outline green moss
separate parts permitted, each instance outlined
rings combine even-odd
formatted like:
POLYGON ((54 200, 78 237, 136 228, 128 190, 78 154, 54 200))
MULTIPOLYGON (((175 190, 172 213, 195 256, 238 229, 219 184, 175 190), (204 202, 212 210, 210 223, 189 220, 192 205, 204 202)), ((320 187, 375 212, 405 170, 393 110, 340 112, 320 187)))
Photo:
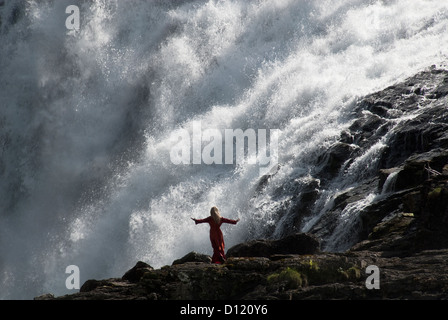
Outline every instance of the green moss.
POLYGON ((428 198, 431 200, 435 199, 439 197, 442 191, 442 189, 443 188, 439 187, 432 190, 432 191, 428 193, 428 198))
POLYGON ((296 289, 302 286, 304 282, 303 275, 299 272, 296 270, 289 267, 287 267, 287 268, 278 273, 274 273, 268 276, 267 278, 268 284, 273 285, 284 284, 286 289, 296 289))
POLYGON ((350 279, 360 279, 361 277, 361 271, 357 266, 353 266, 347 270, 350 279))
POLYGON ((358 267, 354 266, 351 267, 347 269, 340 268, 338 269, 338 273, 341 278, 345 280, 356 280, 361 278, 361 271, 358 267))
POLYGON ((414 213, 402 213, 401 215, 404 217, 412 217, 413 218, 414 217, 414 213))
POLYGON ((311 259, 310 258, 309 265, 309 270, 312 271, 319 271, 319 267, 317 263, 318 262, 315 262, 311 259))
POLYGON ((362 278, 362 273, 360 267, 342 260, 336 261, 329 263, 318 264, 315 260, 308 259, 293 267, 294 268, 288 267, 276 273, 270 274, 267 278, 268 285, 282 287, 287 290, 295 289, 309 285, 318 285, 330 283, 345 282, 347 281, 352 282, 360 281, 362 278))
POLYGON ((355 281, 361 279, 361 270, 355 265, 347 263, 343 261, 336 261, 319 266, 316 262, 310 260, 307 270, 303 270, 306 274, 309 284, 316 284, 331 283, 341 281, 355 281))

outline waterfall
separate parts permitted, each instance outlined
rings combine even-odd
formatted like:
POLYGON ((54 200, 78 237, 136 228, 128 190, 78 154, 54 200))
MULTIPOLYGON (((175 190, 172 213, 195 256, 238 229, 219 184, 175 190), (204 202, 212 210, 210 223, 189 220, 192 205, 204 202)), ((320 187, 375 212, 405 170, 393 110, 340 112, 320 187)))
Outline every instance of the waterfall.
MULTIPOLYGON (((280 236, 293 222, 295 201, 314 184, 319 191, 310 219, 321 214, 334 194, 355 186, 384 145, 377 144, 350 164, 346 173, 338 173, 324 189, 319 189, 319 181, 313 178, 319 156, 332 145, 353 122, 351 112, 358 98, 401 80, 434 63, 445 60, 448 47, 448 5, 443 1, 394 1, 348 0, 338 1, 280 0, 235 1, 57 0, 2 0, 0 4, 0 285, 0 298, 28 299, 47 292, 67 294, 65 268, 71 264, 79 267, 82 282, 88 279, 120 276, 139 260, 160 268, 192 250, 211 254, 207 227, 195 226, 190 217, 205 218, 212 206, 217 206, 225 217, 242 219, 238 225, 222 227, 227 248, 246 239, 280 236), (224 158, 236 144, 224 147, 226 130, 256 135, 255 154, 248 147, 241 152, 247 156, 241 161, 194 162, 195 152, 208 152, 209 159, 224 158), (79 8, 79 30, 67 30, 67 9, 71 4, 79 8), (262 153, 266 156, 277 154, 279 162, 261 174, 258 158, 262 153), (173 163, 171 155, 175 149, 191 161, 173 163), (201 126, 199 144, 194 145, 195 123, 201 126), (192 143, 190 148, 183 149, 178 133, 192 143), (260 132, 266 132, 266 144, 262 143, 260 132), (279 140, 274 149, 274 135, 279 140)), ((340 218, 341 224, 332 237, 344 237, 344 222, 364 201, 347 208, 340 218)), ((307 225, 295 226, 299 232, 311 228, 312 220, 307 225)))

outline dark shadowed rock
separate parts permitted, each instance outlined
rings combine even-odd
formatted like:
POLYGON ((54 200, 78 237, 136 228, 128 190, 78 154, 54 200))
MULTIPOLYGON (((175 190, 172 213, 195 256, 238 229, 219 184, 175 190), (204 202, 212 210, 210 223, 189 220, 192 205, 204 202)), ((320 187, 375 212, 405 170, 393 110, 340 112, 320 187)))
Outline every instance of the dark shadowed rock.
POLYGON ((182 264, 189 262, 212 263, 211 262, 212 258, 208 255, 198 253, 194 251, 192 251, 181 258, 176 260, 171 264, 175 265, 182 264))
MULTIPOLYGON (((375 241, 369 237, 375 227, 393 217, 408 213, 414 214, 415 220, 399 237, 396 232, 392 246, 392 237, 376 241, 375 248, 393 253, 402 254, 406 249, 408 253, 425 248, 441 248, 435 239, 429 240, 432 234, 438 234, 439 242, 446 242, 442 232, 435 227, 444 225, 440 212, 444 211, 444 205, 438 197, 436 203, 427 201, 429 192, 424 190, 428 180, 433 179, 443 173, 448 163, 448 101, 447 88, 448 70, 433 68, 421 72, 399 83, 358 100, 354 106, 351 114, 354 122, 341 134, 341 138, 316 159, 317 164, 326 159, 323 170, 317 170, 312 177, 320 180, 318 191, 324 190, 328 184, 327 177, 333 167, 341 178, 347 173, 343 170, 360 156, 368 153, 371 148, 379 143, 384 145, 365 171, 357 174, 355 183, 341 192, 334 194, 319 219, 307 232, 317 235, 321 240, 322 248, 329 250, 346 250, 360 241, 375 241), (352 214, 354 218, 342 233, 338 227, 341 215, 349 209, 357 206, 363 204, 352 214), (373 195, 373 201, 362 202, 373 195), (421 229, 418 235, 413 229, 421 229), (335 230, 339 232, 335 238, 335 230)), ((444 187, 432 187, 435 195, 444 187)), ((318 213, 312 211, 311 216, 318 213)), ((403 218, 401 222, 409 219, 403 218)))
POLYGON ((249 299, 253 300, 330 299, 448 299, 448 271, 446 267, 448 256, 448 249, 421 251, 407 257, 385 257, 382 252, 356 251, 344 253, 318 253, 311 255, 286 255, 279 259, 272 260, 262 257, 230 257, 225 264, 188 263, 164 267, 148 272, 136 284, 120 279, 89 280, 89 290, 59 297, 55 297, 49 294, 37 297, 38 300, 138 300, 146 299, 175 300, 196 300, 200 299, 219 300, 249 299), (370 290, 366 288, 366 268, 369 264, 380 267, 380 290, 370 290))
POLYGON ((320 248, 320 244, 317 238, 312 235, 304 233, 295 233, 279 240, 254 240, 239 244, 229 249, 227 252, 227 257, 269 257, 276 254, 313 254, 318 252, 320 248))
POLYGON ((275 254, 272 245, 272 241, 268 240, 264 240, 260 239, 261 240, 254 240, 239 244, 232 247, 227 251, 227 257, 268 257, 275 254))
POLYGON ((345 161, 347 161, 358 148, 358 147, 352 144, 342 142, 338 142, 333 145, 317 159, 317 166, 320 167, 320 171, 326 178, 330 178, 335 176, 341 168, 345 161))
POLYGON ((150 265, 144 262, 140 261, 138 261, 136 265, 131 269, 124 274, 122 278, 124 280, 126 280, 130 282, 138 282, 145 273, 149 271, 152 271, 153 269, 150 265))
POLYGON ((81 292, 83 293, 92 291, 98 288, 99 287, 106 285, 111 281, 107 280, 103 280, 89 279, 81 286, 80 291, 81 292))

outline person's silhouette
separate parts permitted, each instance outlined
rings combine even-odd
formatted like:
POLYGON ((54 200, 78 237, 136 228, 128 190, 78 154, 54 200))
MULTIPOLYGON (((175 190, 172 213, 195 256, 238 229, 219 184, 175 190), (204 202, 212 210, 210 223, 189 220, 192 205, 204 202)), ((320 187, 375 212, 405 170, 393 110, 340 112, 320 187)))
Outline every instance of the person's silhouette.
POLYGON ((225 249, 225 245, 222 232, 220 227, 223 223, 236 224, 241 219, 234 220, 221 217, 221 216, 217 207, 212 207, 210 211, 210 216, 204 219, 199 219, 191 218, 196 224, 203 223, 209 223, 210 227, 210 239, 212 246, 213 250, 212 263, 221 263, 225 262, 226 258, 224 250, 225 249))

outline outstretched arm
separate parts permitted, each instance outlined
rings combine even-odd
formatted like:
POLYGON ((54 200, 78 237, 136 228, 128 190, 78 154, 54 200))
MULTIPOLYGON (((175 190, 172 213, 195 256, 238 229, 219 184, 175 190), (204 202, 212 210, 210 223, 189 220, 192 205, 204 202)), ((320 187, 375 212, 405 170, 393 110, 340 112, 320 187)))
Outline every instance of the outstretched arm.
POLYGON ((202 223, 206 223, 209 222, 209 218, 201 219, 196 219, 192 217, 190 218, 194 221, 195 221, 196 224, 202 223))
POLYGON ((221 222, 223 223, 236 224, 241 220, 239 218, 235 220, 225 218, 221 218, 221 222))

